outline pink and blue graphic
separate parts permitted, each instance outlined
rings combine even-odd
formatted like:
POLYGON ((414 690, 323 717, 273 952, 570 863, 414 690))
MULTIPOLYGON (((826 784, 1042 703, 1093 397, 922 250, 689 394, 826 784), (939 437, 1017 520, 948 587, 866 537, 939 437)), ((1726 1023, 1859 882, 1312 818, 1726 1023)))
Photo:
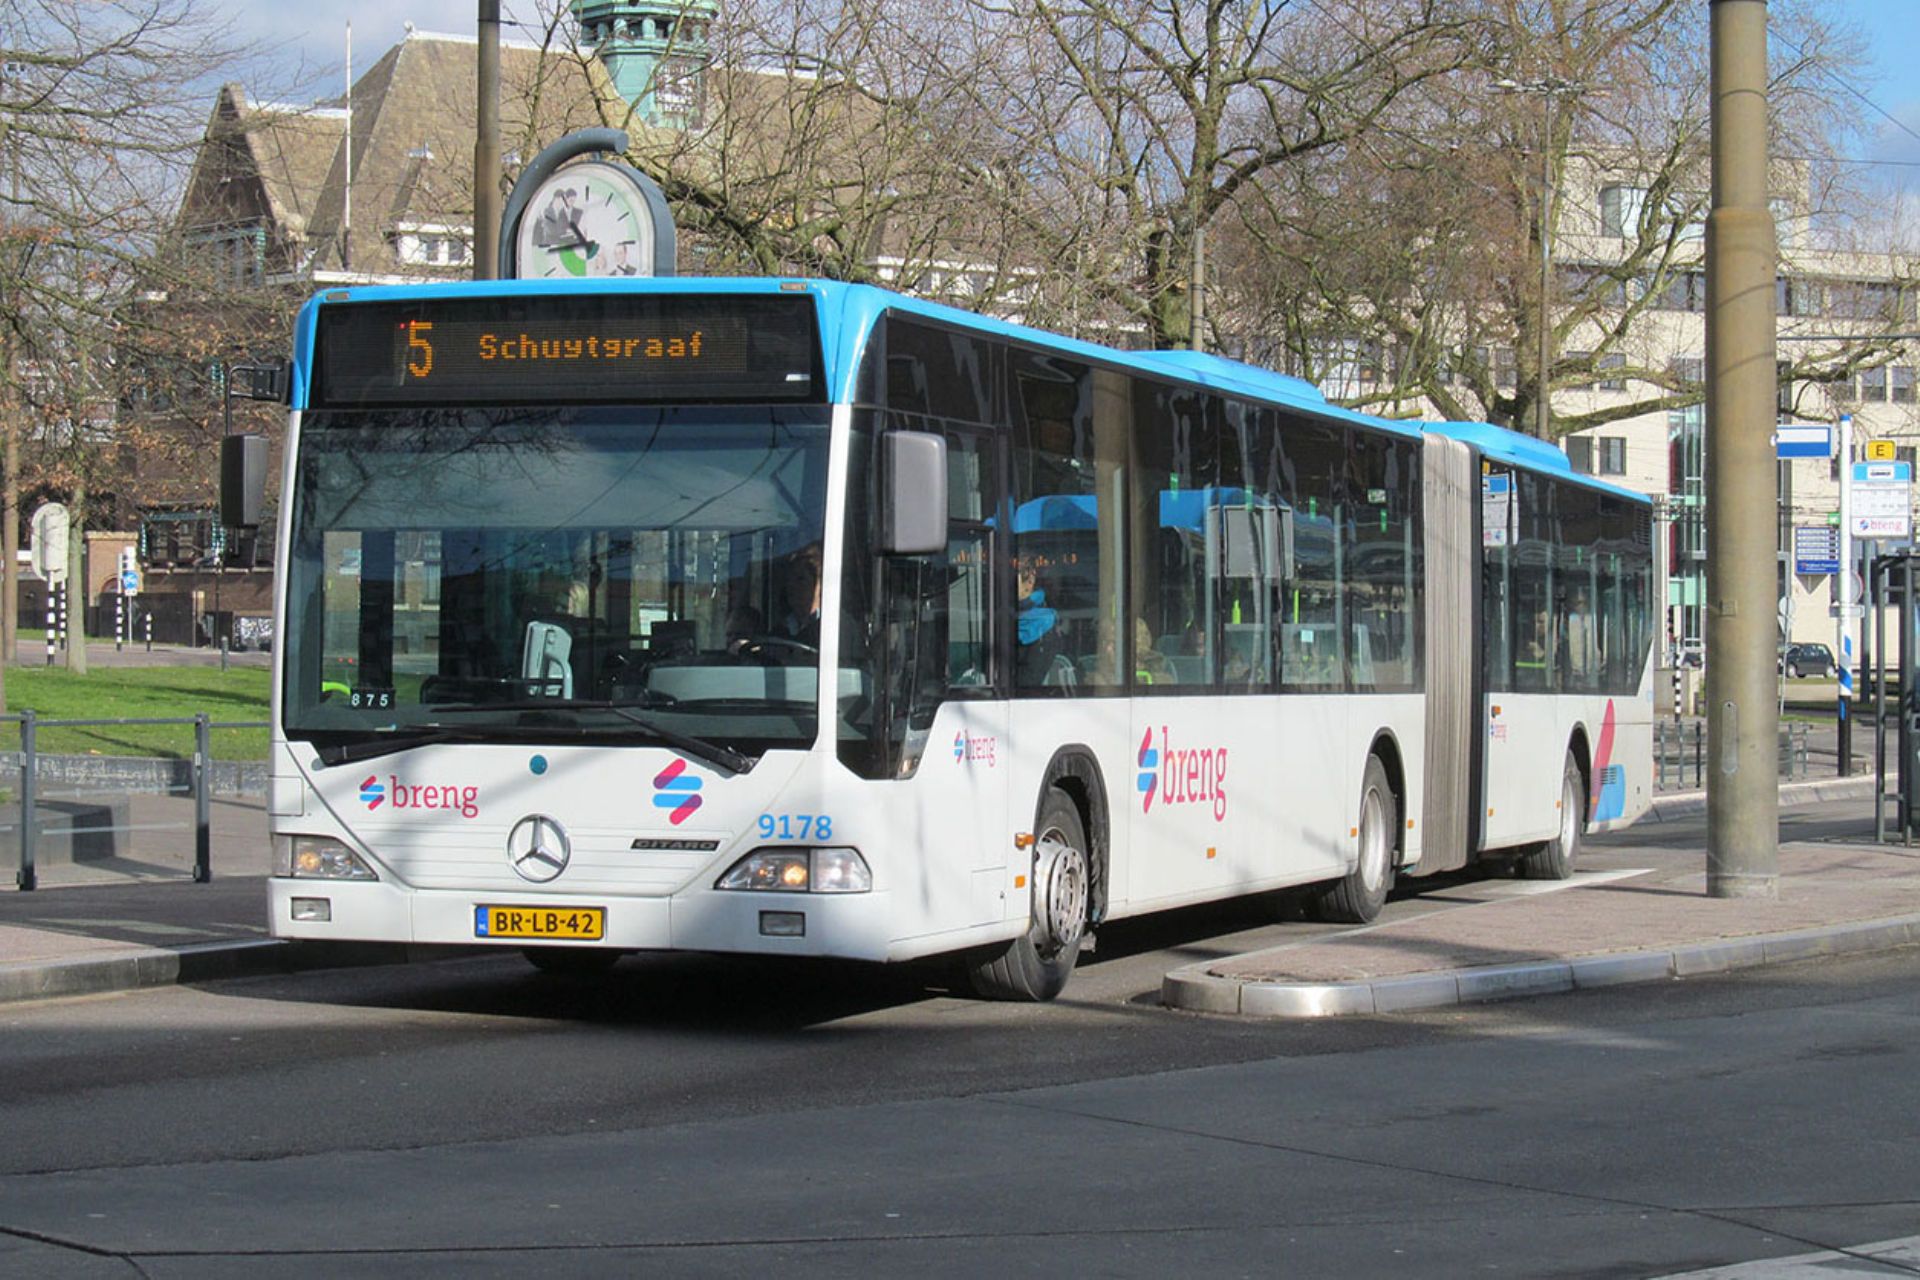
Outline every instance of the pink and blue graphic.
POLYGON ((964 730, 957 733, 954 742, 954 754, 956 761, 964 761, 967 751, 967 736, 964 730))
POLYGON ((1153 733, 1150 726, 1142 739, 1137 758, 1140 771, 1137 778, 1137 789, 1143 795, 1143 813, 1150 812, 1158 785, 1159 752, 1152 746, 1153 733))
POLYGON ((1600 822, 1617 819, 1624 813, 1626 784, 1624 767, 1610 761, 1615 738, 1616 716, 1614 702, 1610 699, 1607 704, 1593 761, 1593 793, 1590 800, 1591 821, 1600 822))
POLYGON ((688 773, 685 759, 675 759, 654 778, 653 785, 657 793, 654 799, 655 808, 669 810, 669 821, 676 826, 680 825, 702 806, 702 799, 699 792, 703 784, 699 776, 688 773))
POLYGON ((378 782, 377 775, 371 775, 360 784, 359 798, 369 811, 376 809, 382 804, 385 797, 385 787, 378 782))

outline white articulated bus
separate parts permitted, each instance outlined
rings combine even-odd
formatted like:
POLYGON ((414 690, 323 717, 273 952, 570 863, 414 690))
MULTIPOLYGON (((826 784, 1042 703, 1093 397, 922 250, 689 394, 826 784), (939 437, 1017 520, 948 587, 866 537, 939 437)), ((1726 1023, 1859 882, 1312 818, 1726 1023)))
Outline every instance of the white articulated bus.
POLYGON ((592 970, 631 950, 679 949, 892 961, 952 953, 983 996, 1046 1000, 1062 990, 1088 932, 1119 916, 1297 886, 1331 919, 1371 919, 1394 881, 1501 854, 1537 876, 1569 875, 1584 832, 1631 822, 1651 789, 1652 526, 1645 499, 1571 472, 1557 449, 1486 425, 1387 423, 1330 406, 1309 384, 1202 354, 1118 352, 860 286, 788 280, 646 279, 357 288, 324 292, 300 313, 280 514, 271 788, 276 936, 522 947, 542 967, 592 970))

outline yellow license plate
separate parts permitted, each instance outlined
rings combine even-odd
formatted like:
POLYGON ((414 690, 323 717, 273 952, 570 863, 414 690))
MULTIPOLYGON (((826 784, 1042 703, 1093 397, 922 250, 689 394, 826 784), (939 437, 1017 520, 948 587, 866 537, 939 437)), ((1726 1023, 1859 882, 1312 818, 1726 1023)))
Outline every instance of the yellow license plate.
POLYGON ((598 940, 604 937, 605 909, 600 907, 545 907, 478 905, 475 909, 475 937, 523 940, 598 940))

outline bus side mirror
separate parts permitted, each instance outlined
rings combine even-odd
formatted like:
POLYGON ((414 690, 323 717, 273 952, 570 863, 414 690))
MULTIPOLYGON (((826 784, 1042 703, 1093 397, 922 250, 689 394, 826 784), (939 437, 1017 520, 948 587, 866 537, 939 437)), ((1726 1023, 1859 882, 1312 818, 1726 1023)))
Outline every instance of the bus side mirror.
POLYGON ((882 554, 903 555, 934 554, 947 549, 948 480, 945 437, 934 433, 895 431, 880 436, 884 491, 882 497, 883 526, 879 549, 882 554))
POLYGON ((221 483, 220 504, 222 524, 229 528, 255 528, 260 524, 264 503, 268 453, 266 437, 251 435, 228 435, 221 439, 221 483))

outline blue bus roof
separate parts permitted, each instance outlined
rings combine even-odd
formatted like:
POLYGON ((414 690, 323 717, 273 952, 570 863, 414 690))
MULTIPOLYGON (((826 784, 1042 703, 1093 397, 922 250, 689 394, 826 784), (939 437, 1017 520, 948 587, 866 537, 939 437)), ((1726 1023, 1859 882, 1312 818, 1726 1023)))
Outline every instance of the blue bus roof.
POLYGON ((1569 458, 1563 450, 1541 439, 1489 424, 1473 422, 1439 422, 1425 424, 1428 431, 1470 444, 1485 457, 1533 471, 1552 474, 1559 478, 1650 506, 1652 500, 1646 495, 1573 470, 1569 458))
POLYGON ((1045 346, 1064 354, 1296 408, 1321 417, 1416 439, 1428 431, 1466 442, 1488 457, 1646 503, 1646 496, 1573 471, 1564 452, 1546 442, 1485 423, 1394 421, 1335 406, 1310 382, 1210 354, 1183 350, 1130 351, 1066 337, 869 285, 796 278, 674 277, 633 277, 558 280, 451 281, 401 285, 344 286, 320 291, 304 305, 295 322, 292 388, 293 408, 306 407, 319 307, 340 303, 562 294, 656 293, 694 291, 724 294, 810 293, 818 299, 823 359, 831 403, 847 401, 864 343, 883 313, 892 311, 921 316, 981 332, 1045 346))

